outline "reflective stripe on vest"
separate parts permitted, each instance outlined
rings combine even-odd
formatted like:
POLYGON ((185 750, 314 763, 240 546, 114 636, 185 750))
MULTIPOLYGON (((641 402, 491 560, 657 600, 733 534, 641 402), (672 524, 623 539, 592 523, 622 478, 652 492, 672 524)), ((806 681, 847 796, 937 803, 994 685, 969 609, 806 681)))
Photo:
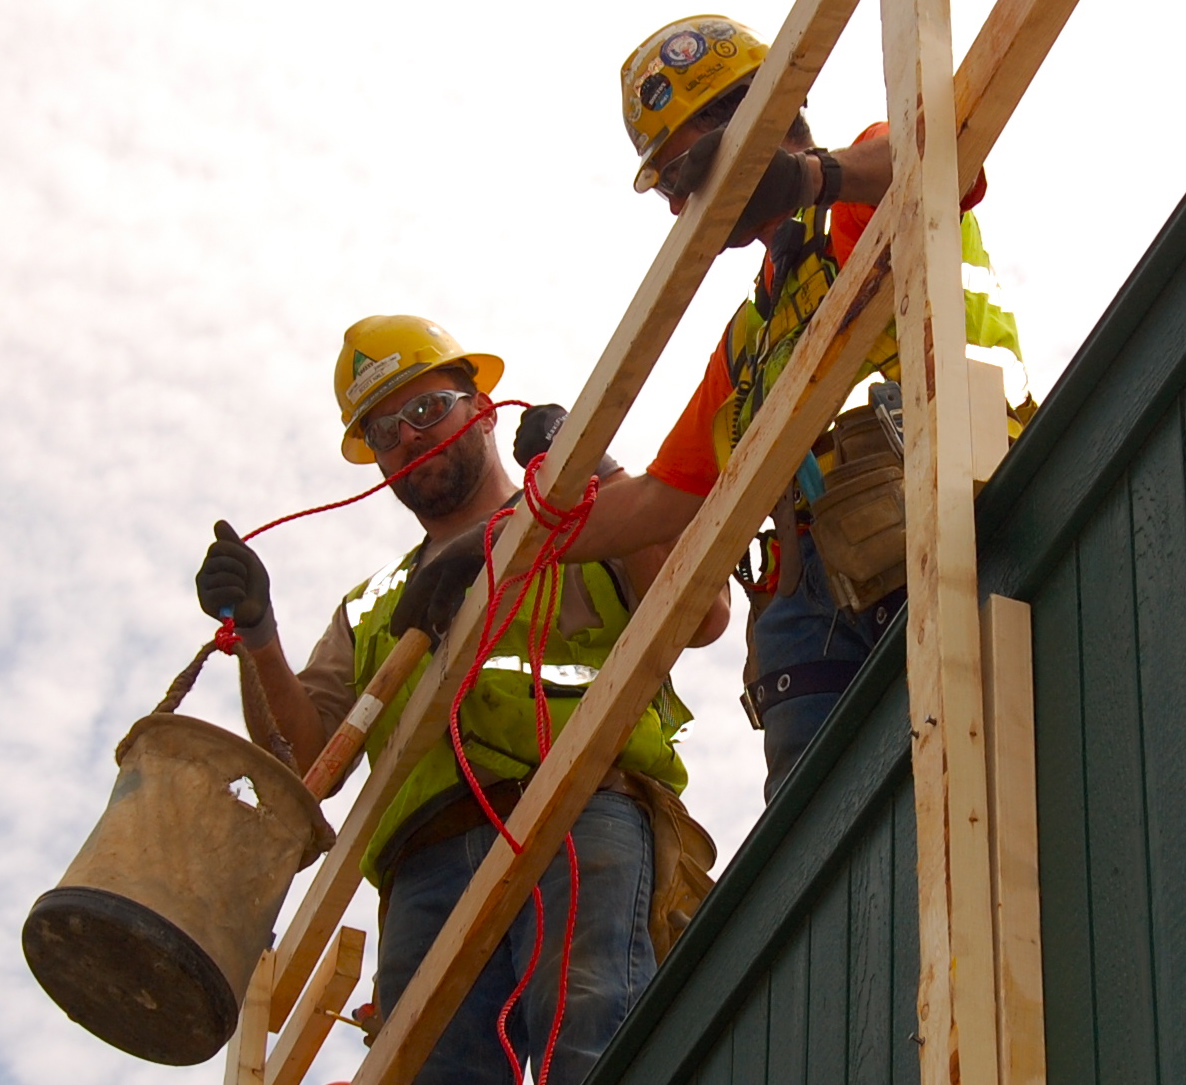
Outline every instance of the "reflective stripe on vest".
MULTIPOLYGON (((530 596, 496 648, 497 653, 481 671, 475 688, 462 704, 459 719, 466 758, 497 776, 509 779, 525 777, 539 762, 533 681, 527 661, 533 600, 530 596)), ((556 736, 564 728, 580 700, 571 693, 584 688, 601 667, 630 617, 607 568, 598 563, 564 566, 557 611, 561 613, 565 589, 579 591, 601 619, 600 627, 576 629, 564 637, 554 621, 549 637, 543 677, 556 736)), ((360 693, 396 642, 389 631, 390 619, 413 561, 412 555, 388 567, 348 594, 345 608, 355 634, 355 689, 360 693)), ((686 784, 686 771, 671 742, 690 715, 680 701, 665 688, 638 721, 615 763, 623 768, 644 773, 680 791, 686 784)), ((413 813, 461 780, 450 740, 445 734, 415 766, 384 813, 362 859, 363 874, 376 883, 379 875, 376 865, 385 843, 413 813)), ((430 663, 426 657, 377 720, 366 744, 372 764, 393 732, 414 689, 430 663)))

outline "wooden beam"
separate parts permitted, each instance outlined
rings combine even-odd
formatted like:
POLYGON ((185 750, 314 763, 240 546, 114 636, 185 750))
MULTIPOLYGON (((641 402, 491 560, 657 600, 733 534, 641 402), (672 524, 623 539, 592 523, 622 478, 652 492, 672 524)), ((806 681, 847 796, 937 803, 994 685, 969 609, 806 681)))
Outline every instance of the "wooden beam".
POLYGON ((1003 368, 994 364, 969 358, 967 365, 970 405, 972 472, 973 491, 976 495, 998 467, 1008 450, 1008 420, 1003 368))
POLYGON ((1046 1078, 1037 823, 1032 644, 1029 605, 992 594, 981 610, 992 885, 999 1055, 1002 1085, 1044 1085, 1046 1078))
POLYGON ((969 387, 960 268, 959 186, 948 0, 882 0, 883 41, 895 184, 902 184, 902 213, 891 243, 904 399, 908 586, 908 667, 918 848, 921 971, 918 998, 922 1085, 959 1081, 971 1085, 998 1085, 988 830, 972 482, 969 387))
POLYGON ((240 1012, 239 1025, 228 1044, 224 1080, 224 1085, 263 1085, 267 1043, 269 1011, 275 956, 270 948, 263 952, 249 983, 240 1012))
MULTIPOLYGON (((568 417, 538 478, 547 500, 564 508, 575 503, 761 176, 780 132, 788 127, 855 6, 856 0, 800 0, 775 42, 727 136, 708 184, 677 220, 568 417)), ((277 968, 271 1028, 276 1031, 291 1009, 317 959, 359 887, 358 862, 381 817, 417 761, 444 732, 451 700, 474 656, 486 599, 485 584, 480 577, 404 712, 401 723, 377 762, 277 949, 277 968)), ((493 555, 498 580, 527 568, 544 535, 523 507, 508 523, 493 555)))
POLYGON ((365 932, 343 926, 327 951, 318 970, 288 1023, 279 1037, 265 1066, 264 1085, 299 1085, 320 1049, 335 1021, 331 1014, 339 1014, 356 986, 361 975, 365 938, 365 932))

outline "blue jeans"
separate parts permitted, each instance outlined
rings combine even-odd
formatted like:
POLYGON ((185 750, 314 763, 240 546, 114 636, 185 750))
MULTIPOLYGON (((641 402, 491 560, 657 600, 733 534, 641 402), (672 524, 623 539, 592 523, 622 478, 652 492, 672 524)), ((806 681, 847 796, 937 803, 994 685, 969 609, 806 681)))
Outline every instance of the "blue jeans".
MULTIPOLYGON (((632 798, 601 790, 594 795, 573 828, 579 871, 578 911, 568 977, 566 1009, 548 1078, 557 1085, 579 1085, 656 971, 648 925, 653 879, 653 841, 648 819, 632 798)), ((384 1016, 389 1014, 496 837, 494 829, 484 826, 412 853, 398 864, 379 952, 378 992, 384 1016)), ((497 1037, 497 1015, 526 970, 533 951, 536 926, 534 907, 529 899, 498 946, 416 1080, 417 1085, 507 1085, 515 1080, 497 1037)), ((566 849, 562 847, 539 882, 544 902, 545 930, 543 948, 534 976, 506 1025, 522 1068, 529 1053, 537 1081, 557 1002, 559 971, 569 904, 569 869, 566 849)))
MULTIPOLYGON (((790 596, 775 596, 754 624, 754 642, 760 675, 826 660, 862 663, 893 616, 877 605, 855 616, 848 609, 838 609, 828 589, 825 569, 809 533, 800 537, 803 569, 798 587, 790 596)), ((768 770, 764 793, 767 804, 794 767, 840 697, 842 690, 793 696, 763 712, 764 748, 768 770)))

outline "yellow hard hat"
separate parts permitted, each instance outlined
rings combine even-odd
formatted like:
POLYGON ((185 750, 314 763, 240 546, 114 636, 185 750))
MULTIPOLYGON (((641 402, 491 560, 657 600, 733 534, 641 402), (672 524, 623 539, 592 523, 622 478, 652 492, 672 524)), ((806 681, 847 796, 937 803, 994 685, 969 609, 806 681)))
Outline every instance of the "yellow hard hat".
POLYGON ((363 440, 360 421, 367 412, 387 395, 406 382, 433 370, 450 366, 468 370, 479 391, 489 394, 498 383, 504 368, 503 360, 494 355, 465 352, 451 335, 431 321, 415 316, 368 316, 347 329, 335 369, 335 391, 346 429, 341 448, 346 461, 361 464, 375 462, 374 454, 363 440))
POLYGON ((642 162, 634 183, 635 190, 642 193, 654 187, 658 175, 649 163, 671 135, 699 110, 752 74, 769 51, 751 29, 720 15, 700 15, 668 24, 641 44, 623 64, 621 71, 624 122, 642 162))

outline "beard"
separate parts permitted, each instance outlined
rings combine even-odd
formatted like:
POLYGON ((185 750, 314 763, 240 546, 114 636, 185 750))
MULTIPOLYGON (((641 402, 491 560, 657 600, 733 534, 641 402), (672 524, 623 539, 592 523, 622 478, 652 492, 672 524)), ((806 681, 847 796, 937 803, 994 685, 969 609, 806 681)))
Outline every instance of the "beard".
POLYGON ((411 474, 393 482, 391 488, 401 502, 416 515, 431 519, 448 516, 464 506, 477 488, 486 471, 486 448, 482 432, 475 426, 462 435, 454 444, 427 462, 411 474))

